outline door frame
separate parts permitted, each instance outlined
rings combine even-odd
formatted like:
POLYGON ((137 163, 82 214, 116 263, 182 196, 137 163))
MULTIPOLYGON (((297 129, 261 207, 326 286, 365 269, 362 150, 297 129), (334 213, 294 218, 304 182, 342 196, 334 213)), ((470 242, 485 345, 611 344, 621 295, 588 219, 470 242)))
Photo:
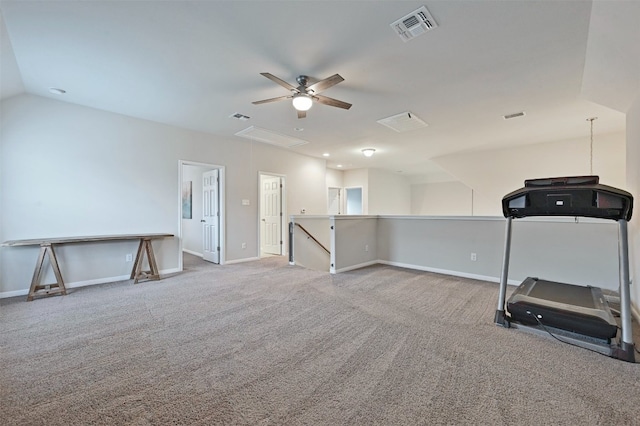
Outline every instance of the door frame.
POLYGON ((262 176, 277 177, 281 179, 281 222, 280 237, 282 242, 281 247, 281 256, 285 256, 288 255, 288 238, 286 238, 288 231, 288 224, 286 216, 286 175, 282 174, 260 171, 258 171, 258 212, 257 216, 258 224, 257 234, 258 248, 257 246, 258 254, 258 258, 263 258, 262 249, 262 217, 262 176))
POLYGON ((329 195, 330 190, 335 189, 339 190, 338 191, 338 211, 339 209, 338 215, 340 215, 345 214, 344 210, 343 201, 343 193, 347 193, 345 189, 341 187, 333 187, 329 186, 328 188, 327 186, 327 212, 331 215, 329 211, 330 203, 331 199, 329 195))
POLYGON ((183 244, 182 213, 182 193, 181 193, 183 177, 183 166, 193 166, 210 168, 211 170, 215 169, 219 169, 219 209, 220 213, 219 224, 219 235, 220 251, 219 255, 220 265, 225 264, 226 260, 226 236, 225 232, 226 226, 225 181, 225 166, 209 163, 205 163, 186 160, 178 160, 178 178, 177 193, 178 209, 177 213, 178 221, 178 270, 183 271, 183 244))

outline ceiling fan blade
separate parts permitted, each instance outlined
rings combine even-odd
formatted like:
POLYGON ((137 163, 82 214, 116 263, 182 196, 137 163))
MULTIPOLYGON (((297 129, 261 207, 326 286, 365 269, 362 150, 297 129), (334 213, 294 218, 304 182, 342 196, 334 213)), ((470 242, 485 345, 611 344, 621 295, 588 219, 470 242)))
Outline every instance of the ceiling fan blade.
POLYGON ((281 96, 279 97, 266 99, 252 102, 252 104, 257 105, 267 103, 284 100, 293 98, 291 97, 293 96, 281 96))
POLYGON ((306 118, 306 111, 297 111, 298 119, 306 118))
POLYGON ((314 95, 313 98, 315 100, 319 103, 326 105, 342 108, 348 110, 352 105, 352 104, 331 98, 326 96, 320 95, 314 95))
POLYGON ((269 73, 261 73, 261 75, 262 75, 276 83, 289 90, 295 92, 299 92, 297 88, 283 80, 269 73))
POLYGON ((338 74, 334 74, 334 75, 318 82, 311 85, 307 87, 307 92, 313 91, 314 95, 321 92, 345 80, 338 74))

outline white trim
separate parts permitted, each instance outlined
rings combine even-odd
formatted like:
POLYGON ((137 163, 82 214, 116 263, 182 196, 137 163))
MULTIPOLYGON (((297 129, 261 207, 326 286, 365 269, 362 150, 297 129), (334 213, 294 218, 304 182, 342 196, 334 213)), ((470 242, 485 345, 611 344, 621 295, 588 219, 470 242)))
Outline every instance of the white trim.
POLYGON ((285 241, 288 241, 288 225, 286 213, 286 175, 282 174, 267 172, 258 170, 258 208, 257 217, 258 215, 257 237, 258 245, 257 243, 258 258, 262 258, 262 243, 261 239, 262 219, 261 217, 262 213, 262 176, 276 177, 280 178, 281 188, 281 233, 280 238, 282 242, 280 245, 280 256, 288 256, 289 251, 290 249, 285 250, 285 241))
MULTIPOLYGON (((65 283, 65 287, 68 289, 76 288, 109 283, 117 282, 132 281, 129 274, 125 275, 109 277, 65 283)), ((28 295, 30 289, 23 289, 21 290, 17 290, 0 293, 0 299, 5 298, 28 295)), ((161 278, 160 280, 149 280, 152 281, 162 281, 162 275, 172 274, 182 271, 177 268, 172 268, 170 269, 166 269, 159 271, 161 278)), ((143 281, 140 283, 147 282, 148 281, 143 281)))
MULTIPOLYGON (((378 263, 392 266, 435 273, 466 278, 498 283, 501 281, 499 277, 488 276, 476 274, 462 272, 430 267, 391 261, 378 260, 378 263)), ((517 286, 521 284, 521 281, 510 279, 507 284, 517 286)))
POLYGON ((245 258, 232 260, 229 260, 225 263, 228 264, 235 264, 247 262, 260 260, 260 257, 253 257, 249 258, 245 258))
POLYGON ((196 256, 201 257, 204 255, 201 253, 199 253, 191 250, 185 249, 183 247, 182 252, 190 254, 196 256))
POLYGON ((374 261, 369 261, 365 262, 355 265, 353 265, 338 269, 332 268, 331 273, 333 274, 345 272, 377 264, 381 263, 381 262, 377 260, 372 260, 374 261))
POLYGON ((178 200, 178 239, 179 243, 178 252, 178 266, 177 271, 183 271, 183 263, 182 254, 183 250, 182 229, 182 196, 181 192, 183 176, 183 167, 188 166, 205 167, 213 169, 218 169, 219 173, 219 209, 220 213, 219 224, 219 241, 220 247, 219 260, 219 264, 222 265, 226 263, 226 236, 225 232, 226 226, 226 200, 225 187, 226 171, 225 166, 209 163, 205 163, 187 160, 178 160, 179 169, 178 172, 178 188, 177 192, 178 200))
POLYGON ((28 295, 29 289, 21 289, 23 290, 18 290, 3 292, 0 293, 0 299, 20 296, 24 296, 28 295))

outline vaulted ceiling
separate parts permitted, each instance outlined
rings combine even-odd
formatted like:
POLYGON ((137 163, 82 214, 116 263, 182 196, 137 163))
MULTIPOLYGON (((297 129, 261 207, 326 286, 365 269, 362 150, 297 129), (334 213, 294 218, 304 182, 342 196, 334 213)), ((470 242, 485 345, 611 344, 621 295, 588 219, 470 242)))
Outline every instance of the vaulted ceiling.
POLYGON ((640 2, 618 1, 322 1, 1 1, 2 99, 24 92, 238 140, 237 132, 252 126, 308 142, 288 149, 311 157, 326 158, 329 167, 355 168, 376 167, 412 176, 441 172, 431 159, 450 154, 589 136, 588 118, 598 116, 595 133, 624 132, 628 87, 637 87, 640 70, 639 34, 634 23, 640 20, 640 2), (286 89, 259 75, 265 71, 293 84, 300 74, 319 81, 338 72, 345 80, 322 94, 354 104, 349 111, 315 103, 304 119, 298 119, 290 101, 255 105, 251 102, 289 94, 286 89), (389 25, 425 5, 438 26, 406 42, 389 25), (407 111, 427 122, 428 127, 398 133, 376 121, 407 111), (377 150, 375 156, 365 159, 360 150, 371 147, 377 150), (249 116, 248 121, 229 118, 234 112, 249 116), (523 112, 523 117, 505 120, 502 115, 523 112), (51 87, 65 89, 65 95, 51 94, 51 87))

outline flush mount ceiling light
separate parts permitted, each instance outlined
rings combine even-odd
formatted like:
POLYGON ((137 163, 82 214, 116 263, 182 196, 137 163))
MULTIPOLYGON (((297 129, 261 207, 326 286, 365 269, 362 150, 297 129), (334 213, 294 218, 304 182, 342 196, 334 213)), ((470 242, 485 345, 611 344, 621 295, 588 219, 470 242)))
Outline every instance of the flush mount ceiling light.
POLYGON ((50 93, 60 95, 65 94, 66 92, 65 90, 58 88, 56 88, 52 87, 48 89, 50 93))
POLYGON ((375 149, 371 148, 366 148, 368 149, 363 149, 362 152, 365 157, 372 157, 375 152, 375 149))
POLYGON ((299 94, 294 95, 292 100, 294 108, 299 111, 306 111, 310 109, 313 103, 312 99, 309 95, 301 93, 297 93, 299 94))

